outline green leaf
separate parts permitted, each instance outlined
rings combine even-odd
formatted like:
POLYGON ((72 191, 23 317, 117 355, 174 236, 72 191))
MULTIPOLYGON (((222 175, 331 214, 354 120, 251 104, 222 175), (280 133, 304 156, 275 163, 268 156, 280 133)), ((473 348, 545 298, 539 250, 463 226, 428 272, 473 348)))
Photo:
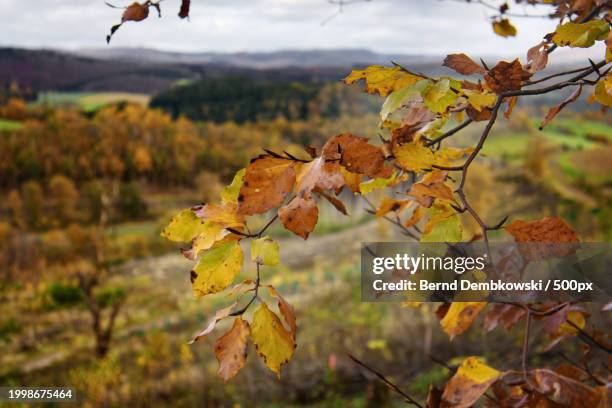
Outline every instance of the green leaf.
POLYGON ((168 226, 161 232, 161 236, 162 236, 171 241, 178 242, 190 242, 194 238, 207 229, 204 221, 197 217, 195 213, 190 209, 185 209, 175 216, 172 219, 168 226))
POLYGON ((208 294, 221 292, 231 284, 239 273, 241 269, 243 261, 243 252, 237 241, 230 241, 219 245, 203 252, 197 265, 191 272, 191 279, 193 292, 195 296, 199 298, 208 294))
POLYGON ((584 23, 578 23, 568 22, 562 25, 558 26, 552 37, 552 41, 559 46, 563 46, 587 48, 593 45, 595 41, 605 40, 610 30, 608 22, 602 19, 598 20, 594 20, 584 23))
POLYGON ((380 114, 382 121, 386 120, 391 114, 400 108, 406 99, 413 95, 417 93, 421 93, 430 82, 427 80, 421 80, 415 84, 403 88, 393 92, 387 97, 381 109, 380 114))
POLYGON ((221 199, 223 204, 230 203, 237 204, 240 190, 243 184, 245 175, 246 169, 240 169, 235 175, 230 185, 226 186, 221 193, 221 199))
POLYGON ((458 96, 458 93, 461 89, 461 85, 458 81, 447 78, 444 78, 434 83, 430 83, 421 93, 424 101, 424 105, 433 112, 438 113, 444 113, 448 108, 451 105, 455 102, 458 96))
POLYGON ((262 238, 252 241, 251 246, 251 260, 256 262, 262 265, 275 266, 279 265, 279 247, 278 243, 271 239, 271 238, 267 236, 262 238))

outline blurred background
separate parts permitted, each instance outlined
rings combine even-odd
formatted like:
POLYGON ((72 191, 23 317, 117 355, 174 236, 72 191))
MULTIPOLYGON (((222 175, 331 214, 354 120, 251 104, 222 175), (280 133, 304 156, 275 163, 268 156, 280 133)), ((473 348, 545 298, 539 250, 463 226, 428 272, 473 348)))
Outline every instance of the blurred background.
MULTIPOLYGON (((377 140, 380 100, 339 82, 355 67, 394 62, 430 75, 452 74, 440 65, 446 54, 462 51, 490 62, 521 56, 556 24, 546 19, 516 19, 519 36, 508 40, 492 33, 486 9, 451 1, 434 2, 386 0, 357 3, 341 9, 323 0, 193 1, 190 22, 175 17, 178 2, 163 2, 164 17, 123 25, 107 47, 103 39, 121 13, 99 1, 1 0, 3 36, 0 46, 0 385, 75 386, 82 406, 229 406, 387 406, 399 401, 346 357, 346 349, 375 366, 412 394, 424 397, 430 383, 442 384, 450 372, 427 355, 452 367, 461 355, 483 355, 506 366, 520 351, 521 337, 498 329, 488 334, 476 327, 451 343, 439 327, 433 304, 417 310, 394 304, 360 303, 359 250, 361 241, 401 240, 389 224, 366 213, 362 200, 343 191, 350 218, 322 203, 318 228, 306 243, 275 225, 268 232, 281 243, 281 267, 265 269, 263 278, 277 287, 297 309, 299 329, 297 352, 278 381, 250 348, 247 366, 228 385, 219 380, 212 348, 217 333, 191 347, 187 342, 228 299, 222 294, 195 301, 189 283, 190 262, 158 234, 177 211, 199 203, 216 201, 221 188, 264 147, 303 156, 303 146, 321 146, 328 137, 348 131, 377 140)), ((588 102, 588 91, 541 132, 537 127, 548 109, 572 90, 520 100, 511 119, 499 120, 471 174, 466 191, 485 219, 524 218, 559 215, 581 234, 584 241, 608 241, 612 236, 612 117, 588 102)), ((603 55, 603 46, 582 53, 555 52, 547 73, 586 65, 589 55, 603 55)), ((482 127, 475 124, 451 139, 450 145, 473 146, 482 127)), ((536 358, 554 358, 544 343, 534 345, 543 348, 536 358)), ((268 215, 250 220, 252 230, 266 223, 268 215)), ((466 238, 476 228, 465 219, 466 238)), ((253 276, 251 265, 244 266, 244 278, 253 276)))

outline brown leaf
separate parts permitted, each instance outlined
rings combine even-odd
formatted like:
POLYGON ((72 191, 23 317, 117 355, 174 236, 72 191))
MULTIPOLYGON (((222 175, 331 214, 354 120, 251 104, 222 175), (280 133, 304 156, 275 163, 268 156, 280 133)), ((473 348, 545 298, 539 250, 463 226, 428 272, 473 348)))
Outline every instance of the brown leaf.
POLYGON ((490 119, 492 115, 492 113, 491 109, 485 107, 480 111, 477 110, 470 105, 469 105, 466 110, 468 117, 472 120, 476 122, 482 121, 486 121, 490 119))
POLYGON ((140 4, 136 2, 127 7, 122 16, 122 22, 131 21, 141 21, 147 18, 149 14, 149 6, 146 4, 140 4))
POLYGON ((582 90, 582 86, 579 86, 564 100, 558 104, 550 108, 545 118, 540 125, 539 129, 541 130, 556 117, 556 116, 564 107, 578 99, 580 95, 582 90))
POLYGON ((296 188, 298 195, 310 197, 313 189, 317 188, 321 190, 334 189, 332 190, 340 189, 344 186, 345 180, 340 170, 340 164, 333 162, 326 162, 324 157, 318 157, 312 161, 302 165, 298 173, 296 183, 296 188))
POLYGON ((578 234, 569 227, 564 221, 557 217, 546 217, 542 219, 533 221, 528 221, 516 220, 505 228, 515 239, 516 243, 566 244, 564 245, 521 245, 519 248, 522 256, 527 260, 539 260, 565 256, 575 251, 580 241, 578 234), (566 245, 573 243, 577 245, 566 245))
POLYGON ((454 200, 452 190, 443 182, 430 183, 432 184, 418 183, 413 184, 407 194, 412 196, 423 206, 429 208, 433 202, 434 199, 437 198, 452 201, 454 200))
POLYGON ((560 375, 581 382, 586 379, 587 375, 585 371, 574 365, 567 363, 562 363, 555 368, 555 372, 560 375))
POLYGON ((426 407, 429 408, 439 408, 441 407, 442 397, 442 391, 437 388, 432 384, 430 384, 426 400, 426 407))
POLYGON ((546 67, 548 60, 548 46, 546 42, 543 42, 529 49, 527 55, 527 62, 528 60, 527 70, 532 73, 534 73, 542 70, 546 67))
POLYGON ((314 229, 317 223, 318 217, 318 209, 315 202, 312 198, 307 198, 296 196, 293 200, 279 210, 279 217, 285 228, 293 232, 304 239, 307 239, 309 235, 314 229))
POLYGON ((468 56, 462 53, 460 54, 451 54, 446 57, 442 65, 450 68, 461 74, 467 75, 478 74, 485 74, 487 71, 481 66, 475 62, 468 56))
POLYGON ((493 383, 503 376, 502 373, 486 365, 479 359, 475 357, 469 357, 460 365, 455 374, 446 385, 442 397, 443 401, 455 408, 466 408, 470 407, 477 402, 480 397, 484 394, 493 383))
POLYGON ((246 215, 250 215, 263 213, 282 204, 286 196, 293 188, 296 179, 295 162, 291 160, 273 157, 270 155, 262 155, 252 161, 246 169, 243 186, 241 187, 238 199, 239 203, 239 212, 246 215))
POLYGON ((279 310, 285 321, 289 326, 291 335, 294 340, 296 339, 297 329, 297 321, 294 308, 282 297, 274 287, 269 286, 269 290, 271 295, 278 298, 278 306, 279 310))
POLYGON ((238 316, 234 321, 232 328, 218 339, 215 344, 215 355, 219 363, 218 375, 225 381, 227 381, 235 376, 245 364, 247 355, 247 343, 250 332, 248 323, 238 316))
POLYGON ((505 112, 504 113, 504 117, 507 119, 509 119, 517 102, 518 98, 517 96, 514 96, 509 98, 507 104, 507 108, 505 112))
POLYGON ((488 87, 495 93, 501 93, 509 91, 520 90, 522 81, 523 69, 521 64, 517 58, 513 62, 509 63, 505 61, 501 61, 485 75, 485 81, 488 87))
POLYGON ((210 321, 206 328, 196 335, 188 344, 191 344, 199 340, 207 335, 214 330, 215 326, 221 320, 229 316, 232 310, 236 305, 238 303, 234 302, 234 303, 227 307, 219 310, 215 312, 215 316, 210 321))
POLYGON ((486 315, 484 321, 484 330, 491 331, 496 328, 500 321, 504 327, 509 330, 527 313, 523 308, 507 304, 495 304, 486 315))
POLYGON ((546 369, 535 369, 529 374, 531 386, 535 388, 535 391, 545 396, 552 401, 563 406, 578 408, 588 408, 597 407, 603 395, 595 389, 584 384, 546 369))
POLYGON ((443 329, 449 336, 451 340, 468 329, 477 317, 480 312, 487 304, 486 302, 452 302, 448 311, 440 322, 443 329))
POLYGON ((349 215, 348 214, 347 210, 344 204, 341 200, 334 196, 333 196, 325 191, 317 188, 315 188, 315 192, 320 196, 324 198, 329 202, 340 212, 345 215, 349 215))
POLYGON ((189 17, 190 7, 190 0, 182 0, 178 16, 182 19, 189 17))
POLYGON ((369 144, 367 138, 355 136, 349 133, 344 133, 334 137, 327 142, 323 149, 322 156, 326 160, 333 160, 340 159, 340 164, 344 166, 350 172, 362 174, 372 178, 386 178, 390 177, 392 173, 392 169, 385 165, 385 158, 381 148, 369 144))
POLYGON ((380 205, 375 214, 377 217, 381 217, 385 215, 390 212, 398 212, 404 209, 407 205, 411 204, 409 200, 396 200, 390 197, 385 196, 382 200, 380 205))

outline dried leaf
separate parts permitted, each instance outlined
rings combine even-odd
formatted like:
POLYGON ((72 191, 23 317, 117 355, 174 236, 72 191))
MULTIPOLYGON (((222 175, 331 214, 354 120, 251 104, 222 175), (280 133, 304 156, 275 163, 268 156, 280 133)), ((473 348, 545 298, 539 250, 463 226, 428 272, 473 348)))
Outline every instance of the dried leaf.
POLYGON ((342 201, 336 197, 320 189, 315 188, 315 192, 320 196, 324 198, 329 202, 340 212, 345 215, 348 215, 347 209, 342 201))
POLYGON ((125 10, 122 16, 122 23, 128 21, 141 21, 147 18, 149 14, 149 8, 148 4, 140 4, 135 2, 128 6, 125 10))
POLYGON ((429 208, 432 204, 435 198, 452 201, 454 200, 452 190, 443 182, 429 183, 431 184, 423 183, 417 183, 413 184, 407 194, 414 197, 418 203, 425 207, 429 208))
POLYGON ((181 3, 180 9, 178 15, 181 19, 187 18, 189 17, 190 7, 190 0, 182 0, 181 3))
POLYGON ((556 116, 564 107, 578 99, 580 95, 582 90, 582 86, 579 86, 565 99, 563 101, 549 109, 549 110, 545 118, 540 125, 539 129, 541 130, 556 117, 556 116))
POLYGON ((535 369, 530 374, 530 383, 535 389, 535 391, 545 396, 552 401, 563 406, 577 408, 588 408, 597 407, 603 395, 597 390, 579 382, 546 369, 535 369))
POLYGON ((517 58, 513 62, 509 63, 505 61, 501 61, 485 75, 485 80, 488 87, 497 94, 509 91, 520 90, 522 82, 523 69, 521 64, 517 58))
POLYGON ((480 397, 484 394, 493 383, 503 376, 503 373, 488 366, 477 357, 469 357, 460 365, 457 371, 447 384, 441 399, 455 408, 466 408, 470 407, 477 402, 480 397))
POLYGON ((296 179, 295 162, 291 160, 278 158, 267 155, 262 155, 252 161, 246 169, 243 186, 241 187, 238 199, 239 203, 239 212, 246 215, 250 215, 263 213, 282 204, 286 196, 293 188, 296 179))
POLYGON ((524 258, 528 260, 535 260, 566 256, 574 251, 578 245, 566 245, 580 242, 578 234, 569 227, 564 221, 557 217, 546 217, 542 219, 533 221, 528 221, 516 220, 505 228, 515 239, 516 243, 567 244, 565 245, 544 245, 520 246, 519 248, 524 258))
POLYGON ((385 165, 385 158, 381 148, 368 143, 368 139, 366 138, 355 136, 349 133, 346 133, 336 136, 329 140, 323 148, 322 157, 326 160, 340 159, 340 164, 350 172, 362 174, 372 178, 385 178, 390 177, 392 173, 392 169, 385 165))
POLYGON ((297 320, 294 308, 284 299, 274 287, 269 286, 269 291, 272 296, 278 298, 278 306, 279 310, 285 321, 288 325, 293 339, 295 340, 297 332, 297 320))
POLYGON ((286 229, 293 232, 304 239, 307 239, 309 235, 314 229, 318 220, 318 209, 315 201, 311 198, 306 198, 297 196, 278 211, 279 217, 286 229))
POLYGON ((468 56, 462 53, 460 54, 451 54, 446 57, 442 65, 450 68, 461 74, 467 75, 478 74, 485 74, 486 70, 481 66, 475 62, 468 56))
POLYGON ((227 381, 235 376, 245 364, 247 355, 247 343, 250 332, 248 323, 238 316, 234 321, 232 328, 220 337, 216 342, 214 352, 219 364, 218 375, 225 381, 227 381))
POLYGON ((612 107, 612 75, 608 74, 606 77, 598 81, 597 85, 595 86, 594 95, 595 100, 599 102, 599 103, 608 107, 612 107))
POLYGON ((527 53, 527 62, 528 60, 527 70, 532 73, 534 73, 543 70, 547 66, 548 60, 548 46, 546 42, 542 42, 537 45, 529 49, 527 53))
POLYGON ((236 306, 237 302, 234 303, 227 307, 216 311, 214 317, 210 321, 204 330, 203 330, 196 335, 194 337, 188 344, 192 344, 197 341, 198 341, 213 331, 217 323, 221 320, 229 316, 233 308, 236 306))
POLYGON ((519 97, 516 96, 508 98, 507 107, 506 111, 504 113, 504 117, 507 119, 509 119, 511 115, 518 100, 518 98, 519 97))
POLYGON ((381 217, 385 215, 390 212, 395 212, 399 213, 402 210, 408 205, 410 204, 410 200, 396 200, 390 197, 385 196, 382 200, 380 205, 375 214, 377 217, 381 217))

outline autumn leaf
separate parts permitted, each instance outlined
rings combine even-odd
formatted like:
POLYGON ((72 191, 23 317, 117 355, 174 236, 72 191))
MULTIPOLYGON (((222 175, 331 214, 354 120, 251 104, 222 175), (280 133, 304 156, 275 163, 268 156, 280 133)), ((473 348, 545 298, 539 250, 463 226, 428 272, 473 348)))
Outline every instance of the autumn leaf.
POLYGON ((448 311, 440 323, 443 329, 449 336, 451 340, 468 329, 474 321, 480 312, 487 304, 486 302, 452 302, 448 311))
POLYGON ((325 191, 318 188, 315 188, 314 192, 321 197, 325 198, 328 202, 332 204, 338 211, 345 215, 349 215, 348 214, 347 210, 343 202, 338 198, 333 196, 325 191))
POLYGON ((557 27, 551 38, 554 43, 559 46, 563 46, 587 48, 592 46, 597 41, 601 41, 606 39, 610 30, 609 23, 603 19, 593 20, 583 23, 579 23, 567 22, 557 27))
POLYGON ((293 232, 304 239, 307 239, 309 235, 314 229, 318 220, 318 209, 314 199, 296 196, 286 205, 281 208, 278 213, 281 221, 286 229, 293 232))
POLYGON ((579 86, 565 99, 563 101, 549 109, 549 110, 545 118, 540 125, 539 128, 541 130, 556 117, 556 116, 564 107, 578 99, 580 95, 582 90, 582 86, 579 86))
POLYGON ((470 407, 477 402, 480 397, 484 394, 493 383, 503 376, 503 373, 488 366, 481 360, 476 357, 470 357, 462 362, 454 376, 449 381, 446 385, 441 399, 454 408, 466 408, 470 407))
POLYGON ((596 389, 572 379, 558 374, 553 371, 545 369, 535 369, 530 372, 529 377, 530 384, 534 387, 535 391, 545 396, 555 403, 565 407, 582 408, 588 408, 597 407, 603 395, 596 389))
POLYGON ((278 298, 278 306, 279 310, 285 321, 289 327, 291 335, 294 340, 296 339, 297 329, 297 320, 294 308, 287 302, 273 286, 269 286, 269 291, 272 296, 278 298))
POLYGON ((494 304, 490 311, 485 315, 484 324, 485 330, 490 331, 494 330, 498 325, 501 322, 504 327, 509 331, 526 313, 524 308, 506 304, 494 304))
POLYGON ((185 209, 175 216, 172 219, 167 227, 161 232, 161 236, 171 241, 178 242, 190 242, 199 234, 207 229, 205 222, 198 217, 192 209, 185 209))
POLYGON ((389 116, 399 109, 412 98, 416 95, 420 95, 423 90, 429 85, 430 81, 423 79, 414 84, 397 90, 388 95, 380 110, 380 116, 383 121, 387 120, 389 116))
POLYGON ((434 154, 430 149, 422 145, 414 143, 408 143, 401 145, 393 146, 393 153, 397 162, 403 169, 416 172, 421 172, 424 170, 430 169, 434 162, 435 161, 434 154))
POLYGON ((480 92, 467 90, 463 90, 464 94, 467 96, 468 102, 475 109, 480 112, 485 108, 491 108, 495 103, 497 99, 497 95, 490 93, 480 92))
POLYGON ((317 188, 323 190, 329 189, 338 190, 344 186, 345 180, 343 175, 340 170, 340 165, 335 162, 327 162, 323 155, 301 166, 298 172, 296 182, 296 189, 299 194, 306 197, 310 197, 313 189, 317 188))
POLYGON ((504 118, 509 119, 515 107, 518 100, 518 96, 514 96, 507 99, 507 108, 505 112, 504 113, 504 118))
POLYGON ((517 30, 511 23, 508 19, 502 19, 499 21, 494 21, 492 24, 493 29, 496 34, 503 37, 513 37, 517 35, 517 30))
POLYGON ((424 183, 422 182, 413 184, 407 194, 414 197, 423 207, 430 208, 435 198, 451 201, 454 201, 452 190, 444 182, 424 183))
POLYGON ((528 60, 527 68, 529 72, 534 73, 543 70, 546 66, 548 62, 548 46, 546 42, 542 42, 529 49, 527 53, 527 62, 528 60))
POLYGON ((375 214, 378 217, 382 217, 390 212, 399 212, 405 208, 410 204, 410 200, 396 200, 390 197, 385 196, 382 200, 380 205, 375 214))
POLYGON ((422 77, 406 72, 399 67, 370 66, 364 70, 353 70, 343 81, 349 85, 361 80, 365 80, 366 86, 365 91, 371 94, 378 94, 383 97, 388 95, 392 92, 414 84, 423 79, 422 77))
POLYGON ((383 189, 399 181, 395 172, 391 177, 385 178, 378 178, 370 180, 360 183, 359 188, 362 195, 367 195, 374 191, 379 189, 383 189))
POLYGON ((595 100, 604 105, 608 107, 612 107, 612 75, 608 75, 602 79, 596 84, 594 92, 594 96, 595 100))
POLYGON ((352 192, 356 194, 360 194, 360 184, 362 179, 362 175, 357 173, 353 173, 349 171, 343 166, 341 166, 340 171, 344 178, 346 187, 352 192))
POLYGON ((241 269, 243 261, 243 252, 237 241, 230 241, 204 251, 195 267, 191 272, 191 279, 194 296, 198 298, 213 293, 217 293, 227 288, 234 280, 239 273, 241 269))
POLYGON ((431 207, 427 210, 428 220, 423 230, 423 234, 419 242, 459 242, 462 238, 462 224, 457 213, 448 202, 435 201, 431 207))
POLYGON ((212 332, 219 321, 224 319, 228 317, 233 309, 237 303, 235 302, 227 307, 216 311, 214 317, 210 321, 204 330, 203 330, 196 335, 194 337, 188 344, 192 344, 197 341, 198 341, 212 332))
POLYGON ((446 57, 443 63, 443 65, 463 75, 482 74, 486 73, 486 69, 481 66, 475 62, 468 56, 465 54, 461 53, 459 54, 451 54, 446 57))
POLYGON ((411 215, 411 217, 406 221, 404 225, 408 228, 413 226, 417 224, 421 219, 423 216, 423 207, 419 206, 418 205, 411 215))
POLYGON ((238 316, 234 321, 232 328, 224 334, 216 341, 214 351, 219 364, 218 375, 225 381, 227 381, 235 376, 245 364, 247 355, 247 343, 250 332, 248 323, 238 316))
POLYGON ((498 94, 509 91, 520 90, 522 82, 523 69, 521 64, 517 58, 511 63, 505 61, 501 61, 485 75, 485 81, 490 90, 498 94))
POLYGON ((244 215, 239 213, 237 205, 233 203, 227 203, 229 204, 222 205, 208 204, 195 207, 192 208, 197 217, 201 220, 219 224, 227 228, 238 228, 243 227, 245 222, 244 215))
POLYGON ((368 139, 350 134, 351 133, 345 133, 336 136, 329 140, 323 148, 322 157, 326 160, 340 159, 340 164, 350 172, 362 174, 372 178, 386 178, 392 175, 392 169, 385 165, 385 157, 381 148, 368 143, 368 139))
POLYGON ((131 21, 141 21, 147 18, 149 14, 149 6, 146 4, 140 4, 135 2, 128 6, 125 10, 122 16, 122 22, 131 21))
POLYGON ((251 260, 262 265, 273 266, 277 266, 279 263, 279 247, 278 243, 267 236, 251 241, 251 260))
POLYGON ((240 191, 244 181, 244 177, 247 169, 240 169, 235 175, 230 185, 224 187, 221 193, 221 198, 222 204, 227 204, 231 203, 233 204, 237 204, 240 191))
POLYGON ((181 3, 180 9, 178 15, 181 19, 187 18, 189 17, 190 7, 190 0, 182 0, 181 3))
POLYGON ((244 178, 244 182, 240 190, 238 199, 239 205, 238 211, 243 214, 250 215, 263 213, 282 204, 287 194, 292 190, 296 180, 295 162, 291 160, 273 157, 270 155, 262 155, 252 161, 246 169, 244 178))
POLYGON ((425 106, 433 112, 443 114, 456 100, 458 96, 458 92, 461 91, 461 82, 447 78, 443 78, 434 83, 430 83, 421 93, 425 106))
POLYGON ((259 307, 253 316, 253 320, 251 324, 251 334, 252 340, 258 353, 263 359, 266 366, 272 370, 280 378, 281 367, 290 360, 294 352, 296 345, 291 333, 286 330, 277 315, 270 310, 264 302, 259 307))
MULTIPOLYGON (((528 221, 516 220, 505 228, 514 238, 517 243, 566 244, 578 243, 580 240, 578 234, 569 227, 564 221, 557 217, 546 217, 540 220, 528 221)), ((528 260, 538 260, 565 256, 573 252, 577 247, 577 245, 534 245, 528 246, 522 245, 519 249, 524 258, 528 260)))
POLYGON ((192 241, 192 246, 188 249, 182 249, 181 252, 187 259, 195 260, 201 251, 209 249, 214 246, 217 242, 221 241, 231 234, 224 226, 210 221, 205 221, 202 225, 201 223, 202 228, 197 236, 192 241))

